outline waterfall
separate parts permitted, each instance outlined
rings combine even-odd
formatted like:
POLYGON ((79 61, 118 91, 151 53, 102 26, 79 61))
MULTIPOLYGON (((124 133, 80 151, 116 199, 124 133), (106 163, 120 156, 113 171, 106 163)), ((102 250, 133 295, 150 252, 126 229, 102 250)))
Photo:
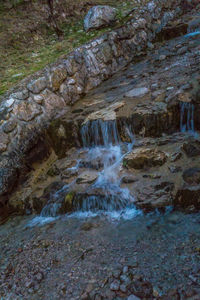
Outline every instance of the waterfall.
POLYGON ((119 187, 121 183, 120 172, 120 165, 124 157, 132 148, 134 143, 134 139, 128 126, 126 129, 131 141, 130 143, 122 143, 118 132, 116 120, 110 121, 95 120, 93 121, 89 121, 82 126, 81 133, 83 146, 88 149, 87 159, 96 160, 97 158, 101 160, 102 170, 99 172, 97 180, 90 187, 88 191, 88 195, 82 196, 81 195, 77 196, 75 203, 75 209, 79 214, 86 212, 102 212, 118 218, 118 217, 122 216, 127 218, 138 213, 134 206, 134 198, 128 189, 119 187))
MULTIPOLYGON (((125 128, 126 133, 131 143, 122 143, 118 130, 116 120, 110 121, 94 120, 88 122, 82 126, 81 131, 83 149, 77 151, 81 151, 85 154, 81 159, 77 160, 77 165, 74 167, 81 173, 82 168, 85 168, 84 163, 84 159, 87 161, 98 161, 99 169, 96 181, 88 186, 84 191, 75 193, 73 200, 73 210, 71 214, 68 214, 68 217, 84 217, 95 216, 98 214, 103 214, 112 219, 118 219, 120 218, 129 219, 141 213, 134 207, 134 198, 128 188, 122 188, 121 184, 120 167, 123 159, 126 154, 131 151, 134 143, 134 137, 128 125, 125 128)), ((51 222, 52 218, 56 218, 59 216, 62 205, 62 199, 71 188, 73 192, 73 188, 76 183, 76 178, 73 182, 52 194, 48 202, 42 210, 40 216, 35 218, 31 224, 44 224, 44 222, 51 222)))
POLYGON ((119 144, 120 140, 120 139, 117 128, 116 120, 106 121, 105 122, 101 120, 92 120, 94 121, 89 121, 85 124, 83 125, 81 129, 81 133, 83 145, 85 147, 94 147, 100 145, 108 146, 111 144, 119 144))
POLYGON ((180 128, 181 132, 189 132, 194 133, 194 104, 190 103, 188 103, 182 102, 180 105, 181 114, 180 115, 180 128))

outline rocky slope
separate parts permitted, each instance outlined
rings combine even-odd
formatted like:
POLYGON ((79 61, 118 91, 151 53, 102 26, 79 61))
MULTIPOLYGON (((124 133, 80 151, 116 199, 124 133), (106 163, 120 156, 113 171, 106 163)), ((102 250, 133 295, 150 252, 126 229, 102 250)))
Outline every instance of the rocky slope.
MULTIPOLYGON (((130 143, 130 133, 136 136, 133 151, 125 156, 119 167, 121 180, 120 185, 129 189, 135 198, 135 204, 140 208, 149 209, 173 205, 190 209, 199 209, 199 188, 198 173, 200 145, 198 131, 200 127, 199 114, 200 110, 199 97, 199 35, 187 36, 185 30, 192 31, 194 23, 198 24, 198 12, 194 10, 187 13, 163 28, 162 35, 166 33, 179 36, 161 43, 159 41, 149 47, 146 54, 91 92, 71 106, 67 106, 64 116, 57 116, 53 122, 49 124, 45 131, 41 129, 38 133, 32 122, 26 127, 28 131, 22 131, 20 136, 16 135, 18 142, 12 155, 12 160, 8 160, 8 156, 3 154, 2 167, 2 203, 7 204, 2 207, 3 215, 12 210, 22 213, 29 211, 40 213, 43 206, 49 202, 49 195, 63 186, 77 180, 84 174, 85 178, 82 183, 63 193, 61 203, 69 191, 78 195, 73 199, 85 198, 85 193, 98 176, 103 167, 103 157, 99 158, 99 164, 93 164, 87 156, 87 151, 79 151, 83 144, 83 129, 89 134, 86 139, 87 146, 93 143, 102 144, 104 138, 101 134, 101 122, 107 124, 112 143, 115 134, 112 123, 116 124, 116 131, 122 143, 130 143), (185 180, 184 174, 190 172, 191 180, 185 180), (6 170, 5 161, 10 166, 13 160, 13 167, 6 170), (22 147, 21 152, 16 153, 17 145, 22 147), (25 144, 21 145, 20 138, 26 138, 25 144), (8 191, 12 191, 15 186, 15 192, 8 197, 8 191), (29 125, 33 128, 31 135, 29 133, 29 125), (183 133, 179 131, 189 131, 192 133, 183 133), (28 147, 24 155, 22 150, 28 147), (71 168, 77 166, 72 173, 71 168), (30 174, 25 178, 28 170, 30 174), (134 180, 128 179, 134 176, 134 180)), ((45 92, 52 104, 52 114, 56 111, 55 106, 61 99, 45 92)), ((20 102, 23 107, 21 114, 28 117, 32 115, 24 110, 24 105, 29 105, 26 100, 20 102)), ((5 129, 13 124, 10 120, 1 125, 5 129)), ((64 205, 63 214, 74 209, 64 205)), ((35 86, 42 84, 41 80, 35 82, 35 86)), ((42 95, 37 95, 38 100, 42 95)))
MULTIPOLYGON (((199 26, 194 20, 198 11, 198 3, 194 2, 188 6, 185 1, 161 1, 151 2, 135 14, 134 18, 122 27, 74 51, 71 55, 38 73, 33 78, 29 78, 8 94, 1 105, 1 117, 0 148, 1 152, 0 173, 1 212, 11 208, 9 204, 10 195, 26 178, 27 174, 33 168, 33 164, 49 156, 52 149, 51 144, 59 145, 60 141, 49 133, 47 138, 45 130, 49 128, 50 121, 61 114, 67 116, 68 131, 65 145, 69 148, 74 145, 74 135, 79 135, 76 126, 80 127, 81 114, 75 121, 76 125, 70 121, 74 111, 76 112, 77 102, 83 95, 129 63, 134 57, 138 57, 153 48, 152 41, 160 36, 164 36, 166 31, 168 35, 178 35, 186 33, 188 27, 194 29, 199 26), (194 12, 187 15, 166 28, 167 24, 176 17, 180 16, 189 9, 195 8, 194 12)), ((198 78, 194 78, 188 92, 186 87, 181 91, 173 69, 166 70, 166 61, 172 62, 178 57, 183 68, 186 72, 182 78, 182 82, 190 77, 185 60, 191 65, 191 74, 198 73, 198 38, 193 40, 189 39, 180 42, 171 49, 160 48, 160 56, 155 53, 149 54, 152 60, 151 67, 151 80, 146 76, 148 66, 144 67, 141 75, 139 70, 130 75, 128 79, 131 86, 140 87, 139 81, 143 78, 147 81, 142 85, 148 93, 140 94, 141 90, 131 93, 127 88, 127 101, 123 110, 125 115, 126 106, 131 102, 130 98, 137 98, 141 101, 140 97, 144 96, 144 103, 146 98, 147 102, 150 95, 152 100, 156 99, 155 104, 149 108, 155 117, 156 128, 152 123, 152 128, 146 124, 152 116, 148 116, 149 107, 145 104, 144 110, 138 103, 135 112, 132 116, 134 133, 138 133, 145 129, 147 135, 159 135, 163 132, 169 133, 178 130, 178 121, 177 114, 179 114, 177 98, 184 97, 184 101, 196 101, 198 88, 198 78), (170 86, 164 91, 166 83, 165 77, 168 73, 170 86), (165 70, 163 75, 157 73, 164 66, 165 70), (158 80, 163 82, 157 89, 156 84, 158 80), (152 79, 156 81, 153 87, 149 85, 152 79), (172 91, 170 79, 176 87, 172 91), (166 121, 161 117, 165 113, 166 121), (153 70, 158 67, 157 72, 153 70), (162 120, 159 121, 159 115, 162 120)), ((175 66, 176 71, 180 73, 180 68, 175 66)), ((55 120, 52 126, 58 126, 55 120)), ((61 130, 59 136, 65 134, 61 130)), ((140 69, 140 64, 135 67, 140 69)), ((198 128, 198 119, 196 124, 198 128)))

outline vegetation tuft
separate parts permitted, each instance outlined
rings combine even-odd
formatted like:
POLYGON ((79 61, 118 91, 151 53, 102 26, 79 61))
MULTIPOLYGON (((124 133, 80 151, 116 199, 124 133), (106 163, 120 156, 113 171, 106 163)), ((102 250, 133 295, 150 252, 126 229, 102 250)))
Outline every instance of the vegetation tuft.
POLYGON ((18 82, 27 76, 39 70, 48 64, 53 62, 58 58, 68 53, 77 47, 87 42, 106 31, 112 29, 113 27, 93 31, 86 33, 83 29, 83 19, 89 8, 94 5, 103 4, 108 4, 118 8, 118 21, 112 26, 118 26, 127 20, 129 11, 135 6, 135 0, 112 0, 108 1, 104 0, 76 0, 74 4, 70 4, 69 0, 56 0, 55 16, 62 32, 62 37, 58 38, 57 34, 49 22, 48 15, 48 6, 44 4, 46 0, 4 0, 2 3, 0 0, 0 95, 3 95, 8 89, 12 87, 18 82))

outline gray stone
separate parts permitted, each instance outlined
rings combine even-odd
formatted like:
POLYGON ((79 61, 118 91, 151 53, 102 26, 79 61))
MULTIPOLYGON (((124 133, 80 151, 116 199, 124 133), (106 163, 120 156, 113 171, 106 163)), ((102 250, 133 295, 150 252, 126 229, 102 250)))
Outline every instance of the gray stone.
POLYGON ((80 175, 77 179, 76 182, 79 184, 83 184, 87 183, 91 184, 92 183, 97 179, 98 175, 98 174, 99 173, 86 171, 80 175))
POLYGON ((15 99, 14 98, 10 98, 4 102, 4 106, 8 108, 9 108, 15 103, 15 99))
POLYGON ((40 272, 39 272, 35 275, 35 279, 39 282, 41 282, 42 281, 44 277, 42 273, 40 272))
POLYGON ((43 98, 44 100, 43 96, 39 95, 34 95, 34 97, 33 98, 36 103, 41 105, 43 102, 43 98))
POLYGON ((188 157, 194 157, 200 155, 200 142, 198 141, 194 141, 196 142, 185 142, 182 147, 183 151, 185 152, 188 157))
POLYGON ((28 90, 26 89, 23 90, 12 94, 11 97, 18 100, 24 100, 28 98, 29 94, 28 90))
POLYGON ((179 151, 180 152, 176 152, 172 154, 171 158, 171 162, 174 162, 178 160, 182 157, 182 153, 179 151))
POLYGON ((131 90, 124 95, 127 97, 131 97, 129 98, 136 97, 141 97, 148 93, 149 91, 149 89, 145 87, 140 87, 142 88, 136 88, 131 90))
POLYGON ((170 166, 168 167, 171 173, 177 173, 182 171, 182 168, 179 166, 170 166))
POLYGON ((9 143, 9 136, 6 134, 1 130, 0 131, 0 152, 2 152, 6 151, 8 143, 9 143))
POLYGON ((131 283, 131 279, 126 275, 124 274, 120 276, 120 280, 124 283, 122 284, 125 284, 127 285, 131 283))
POLYGON ((118 291, 120 287, 120 281, 119 280, 115 280, 111 283, 110 288, 112 291, 118 291))
POLYGON ((88 31, 92 29, 97 29, 106 26, 110 24, 114 21, 116 20, 116 15, 117 11, 115 8, 108 6, 104 6, 98 5, 100 6, 95 6, 90 9, 84 20, 84 28, 87 32, 88 31))
POLYGON ((127 184, 132 183, 138 181, 138 178, 136 176, 132 175, 125 175, 124 177, 123 175, 122 182, 122 183, 126 183, 127 184))
POLYGON ((119 278, 121 274, 121 270, 117 269, 118 270, 114 270, 112 274, 114 278, 118 279, 119 278))
POLYGON ((186 170, 183 173, 183 177, 184 181, 191 185, 196 185, 200 184, 200 168, 190 168, 186 170))
POLYGON ((183 54, 188 51, 188 48, 189 47, 185 46, 183 47, 179 49, 178 48, 177 54, 179 55, 183 54))
POLYGON ((39 94, 40 92, 46 88, 47 84, 46 78, 45 77, 41 77, 37 79, 30 82, 27 86, 28 90, 29 90, 33 93, 35 94, 39 94))
POLYGON ((125 284, 121 284, 120 287, 120 291, 122 291, 124 293, 128 292, 127 291, 127 285, 125 284))
POLYGON ((22 102, 16 106, 13 111, 13 112, 18 119, 24 121, 28 122, 32 120, 37 116, 41 114, 42 112, 41 108, 37 104, 33 102, 34 103, 26 102, 22 102))
POLYGON ((53 91, 57 91, 60 87, 64 80, 66 79, 67 75, 67 69, 65 65, 60 65, 56 67, 51 70, 50 80, 52 89, 53 91))
POLYGON ((6 133, 12 132, 15 128, 17 124, 16 120, 10 120, 6 122, 3 124, 3 131, 6 133))
POLYGON ((124 266, 123 268, 123 272, 125 275, 128 271, 128 266, 124 266))
POLYGON ((130 295, 127 299, 128 300, 140 300, 142 299, 134 295, 130 295))
POLYGON ((178 191, 175 198, 175 206, 176 206, 187 209, 185 208, 193 206, 195 206, 193 207, 199 210, 200 208, 200 185, 191 186, 183 185, 178 191))
POLYGON ((43 101, 45 110, 45 113, 50 117, 54 115, 59 111, 60 111, 65 108, 66 104, 63 98, 58 96, 54 93, 49 90, 45 90, 41 95, 43 97, 43 101))
POLYGON ((159 58, 160 62, 161 61, 166 59, 166 55, 160 55, 159 58))
POLYGON ((141 148, 135 149, 127 155, 125 157, 123 162, 125 167, 137 169, 141 169, 147 167, 159 166, 163 165, 166 161, 167 157, 165 153, 161 151, 156 150, 156 149, 141 148))

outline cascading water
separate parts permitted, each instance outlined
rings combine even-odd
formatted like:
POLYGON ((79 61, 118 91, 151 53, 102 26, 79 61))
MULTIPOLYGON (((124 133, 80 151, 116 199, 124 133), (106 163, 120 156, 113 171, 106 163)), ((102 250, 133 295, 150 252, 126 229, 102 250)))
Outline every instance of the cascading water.
MULTIPOLYGON (((134 138, 127 125, 126 130, 131 142, 129 143, 122 143, 118 131, 116 121, 108 121, 97 120, 93 121, 90 121, 83 125, 81 131, 83 146, 85 154, 84 159, 87 161, 98 161, 98 165, 100 169, 98 173, 98 177, 94 183, 90 185, 84 193, 77 193, 73 202, 73 211, 68 217, 82 217, 95 216, 100 213, 106 215, 110 218, 115 219, 122 217, 126 219, 129 219, 140 213, 134 206, 134 197, 127 188, 121 188, 120 166, 124 156, 132 149, 134 142, 134 138)), ((64 186, 63 188, 52 195, 50 201, 42 210, 40 216, 34 219, 30 226, 52 221, 52 217, 58 217, 61 206, 62 206, 60 199, 76 184, 76 180, 69 185, 64 186)), ((80 170, 84 165, 84 160, 78 160, 75 168, 80 170)))
POLYGON ((180 115, 180 128, 181 132, 187 132, 194 133, 194 104, 190 103, 188 103, 182 102, 180 105, 181 114, 180 115))
POLYGON ((109 121, 96 120, 92 121, 89 121, 85 124, 82 126, 81 133, 82 138, 83 146, 88 148, 95 147, 102 145, 106 147, 108 147, 111 145, 120 143, 120 138, 118 133, 116 121, 109 121))
POLYGON ((81 131, 82 139, 84 147, 88 149, 88 159, 94 160, 96 159, 101 160, 102 168, 96 181, 90 188, 91 195, 87 196, 81 201, 77 201, 76 211, 82 212, 90 211, 95 212, 100 211, 115 217, 121 216, 126 217, 135 215, 137 212, 134 206, 134 199, 129 190, 125 188, 120 187, 121 182, 120 173, 120 165, 123 159, 124 155, 128 153, 133 147, 133 138, 128 127, 126 129, 132 143, 126 144, 121 142, 117 127, 116 121, 108 121, 97 120, 88 122, 82 127, 81 131), (98 193, 95 195, 91 192, 93 191, 98 193))
POLYGON ((185 35, 186 38, 194 37, 200 35, 200 30, 193 32, 191 32, 185 35))

